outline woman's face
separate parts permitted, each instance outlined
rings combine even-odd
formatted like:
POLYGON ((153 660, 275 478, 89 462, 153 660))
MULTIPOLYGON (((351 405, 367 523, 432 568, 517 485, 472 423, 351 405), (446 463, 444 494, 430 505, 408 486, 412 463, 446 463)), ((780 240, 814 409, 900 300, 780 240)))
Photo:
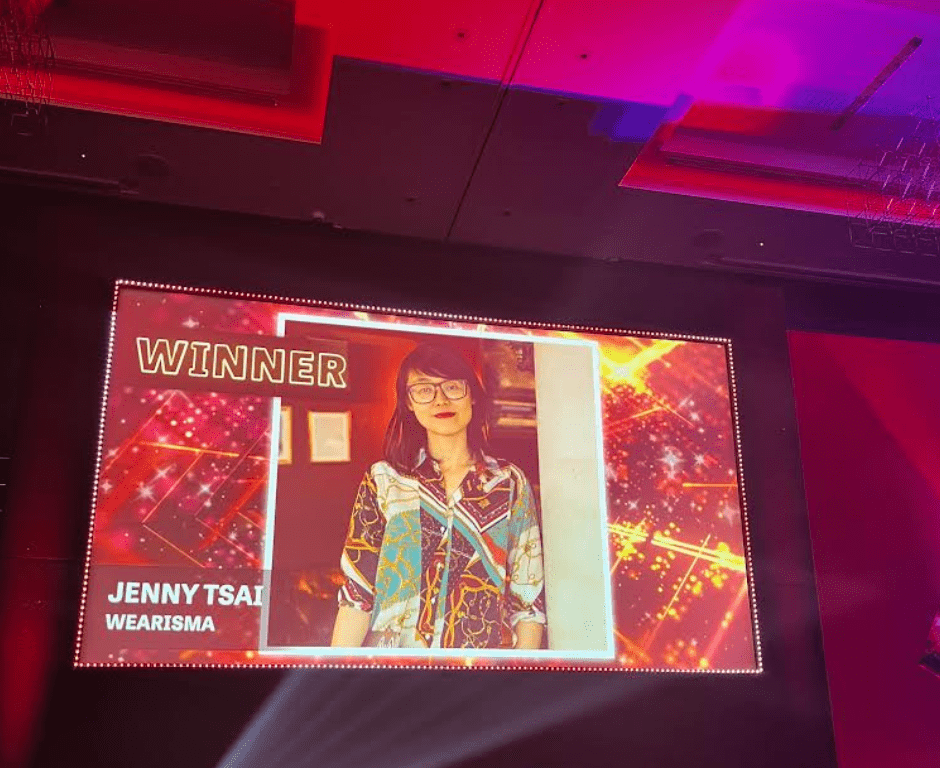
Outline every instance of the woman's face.
POLYGON ((463 384, 461 397, 461 388, 453 383, 454 379, 429 375, 418 371, 410 370, 407 377, 408 407, 414 413, 417 420, 428 433, 443 436, 452 436, 465 431, 471 420, 473 404, 469 386, 466 381, 458 379, 463 384), (429 393, 433 387, 433 398, 427 403, 429 393))

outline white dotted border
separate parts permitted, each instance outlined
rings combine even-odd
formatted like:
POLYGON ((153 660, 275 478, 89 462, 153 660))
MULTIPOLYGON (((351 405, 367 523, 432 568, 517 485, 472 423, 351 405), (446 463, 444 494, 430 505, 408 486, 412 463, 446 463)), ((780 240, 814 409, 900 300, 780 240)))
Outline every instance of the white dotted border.
POLYGON ((473 663, 455 662, 451 664, 442 663, 441 657, 431 657, 426 664, 394 664, 388 663, 364 664, 349 664, 329 662, 319 663, 314 662, 296 663, 291 662, 241 663, 138 662, 75 662, 72 667, 80 669, 105 668, 176 668, 199 669, 334 669, 407 670, 432 670, 441 671, 456 670, 491 671, 581 672, 662 674, 694 676, 715 675, 739 675, 750 676, 763 674, 763 669, 729 668, 731 669, 650 667, 554 665, 549 659, 542 665, 523 664, 515 665, 485 665, 473 658, 473 663))
POLYGON ((94 471, 91 515, 85 557, 80 607, 73 658, 73 666, 77 667, 86 665, 80 659, 92 553, 94 539, 97 507, 106 415, 112 367, 113 351, 116 327, 118 297, 122 281, 117 281, 114 288, 109 325, 108 348, 100 410, 96 457, 94 471))
POLYGON ((211 289, 118 278, 114 285, 108 341, 108 349, 101 404, 90 523, 86 549, 81 600, 73 660, 73 668, 190 668, 213 669, 289 669, 312 668, 321 669, 454 670, 648 673, 677 675, 755 675, 763 673, 761 643, 751 558, 752 554, 744 480, 732 343, 728 338, 664 332, 641 331, 611 327, 501 319, 481 316, 308 299, 221 289, 211 289), (744 526, 745 559, 757 666, 753 669, 733 668, 729 669, 613 666, 585 665, 554 665, 549 658, 544 664, 487 664, 481 660, 468 659, 442 663, 442 658, 430 658, 426 664, 279 662, 244 663, 164 662, 84 662, 80 660, 93 544, 106 413, 110 383, 119 294, 124 287, 148 290, 309 306, 340 310, 410 316, 479 324, 585 332, 710 343, 724 345, 728 365, 739 488, 744 526))
POLYGON ((582 331, 652 338, 702 342, 726 345, 732 344, 729 338, 609 327, 521 320, 511 320, 481 316, 350 303, 273 295, 222 289, 213 289, 122 279, 117 279, 115 283, 114 307, 117 302, 117 295, 121 287, 239 299, 319 307, 328 309, 363 312, 373 312, 390 315, 420 317, 469 323, 554 330, 582 331))

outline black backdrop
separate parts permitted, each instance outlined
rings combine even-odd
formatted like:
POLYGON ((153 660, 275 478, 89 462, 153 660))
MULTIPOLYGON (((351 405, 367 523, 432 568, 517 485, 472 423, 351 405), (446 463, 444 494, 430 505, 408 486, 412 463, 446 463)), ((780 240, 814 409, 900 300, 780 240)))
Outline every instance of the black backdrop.
MULTIPOLYGON (((624 674, 603 684, 617 687, 612 701, 499 749, 480 732, 480 756, 464 758, 464 765, 799 766, 836 766, 787 358, 783 291, 713 273, 636 264, 595 262, 332 231, 328 228, 19 189, 6 214, 2 245, 10 273, 2 288, 6 303, 3 351, 22 362, 12 429, 12 472, 3 550, 4 580, 0 638, 7 650, 31 648, 28 658, 3 654, 4 705, 20 702, 39 719, 33 765, 160 766, 213 766, 282 677, 276 670, 72 670, 70 666, 80 590, 112 280, 118 277, 334 300, 525 319, 729 336, 734 342, 764 673, 758 676, 624 674)), ((378 693, 408 683, 415 674, 469 695, 468 706, 485 707, 507 687, 561 700, 582 682, 562 673, 524 674, 413 673, 361 672, 356 682, 378 693)), ((311 691, 347 681, 348 671, 310 671, 311 691)), ((288 721, 297 736, 306 721, 282 718, 267 728, 275 737, 288 721)), ((382 724, 375 725, 352 737, 382 739, 382 724)), ((297 737, 293 758, 303 753, 305 740, 297 737)), ((461 722, 460 711, 450 714, 448 729, 461 722)), ((431 720, 426 729, 445 731, 431 720)))

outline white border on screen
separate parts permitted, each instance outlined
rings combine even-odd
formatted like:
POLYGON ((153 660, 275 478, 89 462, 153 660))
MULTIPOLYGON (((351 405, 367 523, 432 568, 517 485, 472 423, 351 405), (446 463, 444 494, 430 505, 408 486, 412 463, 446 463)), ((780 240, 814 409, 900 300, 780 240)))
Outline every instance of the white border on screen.
POLYGON ((591 349, 593 363, 596 445, 598 460, 598 502, 601 513, 601 548, 605 570, 605 591, 604 598, 607 626, 607 647, 602 651, 562 651, 550 649, 526 650, 502 649, 430 648, 426 649, 396 648, 302 646, 272 646, 268 644, 268 624, 270 616, 270 594, 275 526, 281 397, 273 397, 271 409, 271 432, 263 562, 263 598, 260 620, 258 653, 263 654, 314 657, 371 658, 393 657, 448 658, 568 659, 590 661, 613 661, 616 657, 612 592, 606 484, 604 469, 604 448, 599 348, 596 341, 588 339, 575 339, 413 324, 396 322, 323 316, 294 312, 281 312, 276 317, 276 336, 284 337, 287 322, 298 322, 422 334, 482 338, 538 344, 552 344, 587 347, 591 349))

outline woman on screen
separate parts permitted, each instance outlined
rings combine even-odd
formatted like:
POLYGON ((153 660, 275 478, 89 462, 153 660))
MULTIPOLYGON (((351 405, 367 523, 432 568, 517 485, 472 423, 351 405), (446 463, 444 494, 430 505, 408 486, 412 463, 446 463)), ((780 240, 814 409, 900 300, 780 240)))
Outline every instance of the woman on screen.
POLYGON ((338 647, 372 646, 414 648, 539 648, 545 621, 541 541, 534 496, 528 480, 516 465, 487 455, 488 397, 475 371, 463 357, 445 346, 423 343, 404 358, 396 380, 397 406, 385 432, 384 460, 372 465, 359 487, 341 560, 344 583, 339 592, 339 608, 331 643, 338 647))

